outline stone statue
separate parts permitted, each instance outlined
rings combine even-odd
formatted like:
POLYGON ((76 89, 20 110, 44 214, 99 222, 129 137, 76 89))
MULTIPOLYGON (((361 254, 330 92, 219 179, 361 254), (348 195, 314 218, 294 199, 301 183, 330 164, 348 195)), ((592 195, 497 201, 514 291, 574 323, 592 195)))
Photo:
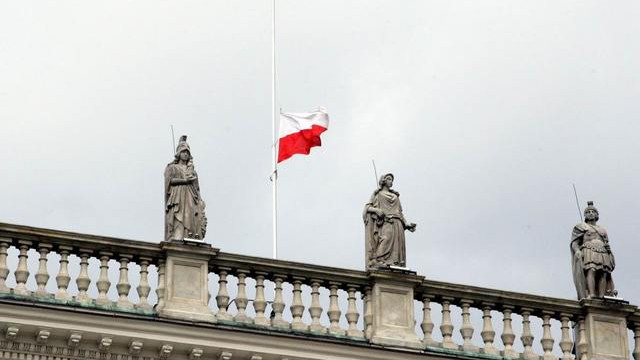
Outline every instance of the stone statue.
POLYGON ((201 197, 197 174, 194 167, 189 145, 185 142, 188 136, 184 135, 180 138, 176 151, 175 160, 168 164, 164 172, 165 184, 165 241, 190 239, 202 241, 205 235, 207 222, 205 214, 205 204, 201 197))
POLYGON ((611 274, 615 267, 615 260, 610 248, 607 232, 604 228, 596 224, 599 218, 599 211, 593 206, 593 202, 589 201, 587 206, 584 211, 584 215, 585 221, 578 224, 573 228, 570 245, 572 256, 573 275, 579 301, 584 298, 602 298, 605 296, 617 296, 611 274))
POLYGON ((365 225, 366 269, 387 268, 391 266, 406 267, 405 230, 415 232, 416 224, 407 222, 403 215, 398 192, 392 189, 394 175, 389 173, 382 176, 379 181, 379 185, 364 208, 363 215, 365 225))

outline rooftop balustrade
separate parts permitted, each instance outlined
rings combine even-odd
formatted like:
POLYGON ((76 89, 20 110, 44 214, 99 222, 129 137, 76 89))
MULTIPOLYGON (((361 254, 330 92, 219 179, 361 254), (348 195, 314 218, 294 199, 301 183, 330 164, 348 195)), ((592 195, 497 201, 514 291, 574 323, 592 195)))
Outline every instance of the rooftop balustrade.
POLYGON ((492 358, 557 359, 586 359, 590 343, 597 341, 589 331, 589 315, 594 311, 610 311, 612 305, 628 326, 633 358, 640 360, 640 311, 634 306, 623 304, 610 305, 597 300, 575 301, 429 280, 411 273, 367 272, 219 252, 207 245, 195 244, 150 243, 0 223, 0 300, 14 304, 47 305, 88 309, 115 314, 132 314, 162 320, 178 319, 257 332, 321 339, 326 338, 357 345, 380 344, 402 350, 405 342, 387 343, 376 339, 392 339, 397 336, 407 343, 406 350, 427 355, 492 358), (413 335, 381 331, 384 321, 397 322, 399 330, 405 314, 413 335), (403 302, 402 291, 393 290, 393 286, 407 290, 411 300, 405 307, 390 306, 386 297, 393 302, 403 302), (204 264, 200 278, 198 260, 204 264), (453 307, 460 316, 453 318, 453 307), (431 310, 436 306, 440 314, 431 310))

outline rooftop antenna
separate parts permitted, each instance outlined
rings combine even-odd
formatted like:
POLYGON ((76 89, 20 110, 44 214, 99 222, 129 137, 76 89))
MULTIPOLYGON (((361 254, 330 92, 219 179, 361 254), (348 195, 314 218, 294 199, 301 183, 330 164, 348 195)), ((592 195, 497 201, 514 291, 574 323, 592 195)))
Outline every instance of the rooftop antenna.
POLYGON ((372 164, 374 169, 375 181, 376 186, 378 186, 378 177, 377 170, 375 162, 376 161, 372 159, 372 164))
POLYGON ((170 125, 171 129, 172 140, 173 148, 174 156, 176 152, 175 138, 173 125, 170 125))
POLYGON ((580 209, 579 201, 575 184, 574 182, 573 187, 574 192, 577 208, 581 222, 583 222, 584 221, 580 209))

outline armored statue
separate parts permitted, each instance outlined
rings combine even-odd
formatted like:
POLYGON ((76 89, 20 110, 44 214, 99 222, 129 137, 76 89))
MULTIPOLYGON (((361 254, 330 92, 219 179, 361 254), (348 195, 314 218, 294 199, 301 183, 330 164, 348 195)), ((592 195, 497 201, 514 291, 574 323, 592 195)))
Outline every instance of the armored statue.
POLYGON ((168 164, 164 172, 165 186, 165 241, 190 239, 202 241, 205 235, 207 222, 205 214, 205 204, 201 197, 197 173, 194 168, 193 159, 191 155, 190 148, 186 140, 187 136, 183 135, 180 139, 177 147, 174 160, 168 164))
POLYGON ((364 207, 363 216, 365 227, 366 265, 367 269, 386 268, 393 266, 406 267, 405 229, 414 232, 417 224, 407 222, 403 214, 398 192, 391 189, 394 179, 393 174, 384 174, 380 179, 378 187, 372 195, 370 200, 364 207))
POLYGON ((584 222, 579 223, 573 228, 570 245, 572 257, 572 262, 574 282, 577 290, 578 299, 589 298, 602 298, 605 296, 617 296, 611 274, 615 267, 615 260, 610 248, 608 236, 606 230, 602 227, 596 224, 599 219, 599 212, 594 206, 592 201, 589 201, 587 206, 584 211, 584 222))

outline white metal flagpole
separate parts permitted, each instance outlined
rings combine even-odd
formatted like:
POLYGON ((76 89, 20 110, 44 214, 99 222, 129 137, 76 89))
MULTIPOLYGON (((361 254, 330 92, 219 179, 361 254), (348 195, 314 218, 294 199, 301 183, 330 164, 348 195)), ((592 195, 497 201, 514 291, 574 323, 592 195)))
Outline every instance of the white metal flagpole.
POLYGON ((277 121, 276 112, 276 0, 272 0, 272 160, 273 170, 271 178, 272 182, 273 220, 273 258, 277 260, 277 180, 278 176, 277 169, 277 145, 278 135, 276 132, 276 119, 277 121))

